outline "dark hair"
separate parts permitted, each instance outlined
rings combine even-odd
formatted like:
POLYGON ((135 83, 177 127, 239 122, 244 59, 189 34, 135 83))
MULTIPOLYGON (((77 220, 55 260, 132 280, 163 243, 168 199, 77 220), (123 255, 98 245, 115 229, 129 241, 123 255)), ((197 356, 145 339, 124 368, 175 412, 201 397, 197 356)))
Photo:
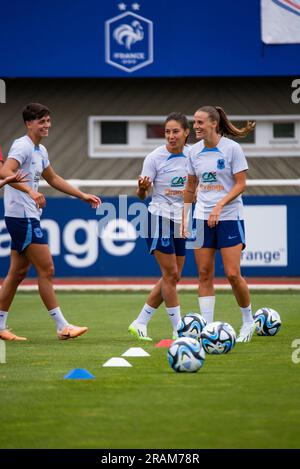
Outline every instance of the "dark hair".
POLYGON ((217 128, 217 132, 223 135, 231 136, 236 137, 244 137, 248 135, 254 128, 257 123, 250 121, 247 122, 246 126, 242 128, 238 128, 233 125, 228 118, 224 110, 219 106, 201 106, 196 112, 204 112, 208 114, 209 118, 213 121, 217 121, 218 125, 217 128))
MULTIPOLYGON (((165 120, 164 125, 165 126, 169 121, 173 120, 179 123, 184 130, 190 130, 190 126, 189 122, 187 118, 184 114, 176 112, 173 112, 169 114, 165 120)), ((189 137, 189 134, 188 134, 185 140, 185 144, 186 144, 189 137)))
POLYGON ((166 125, 169 121, 173 120, 179 123, 184 130, 190 129, 190 127, 189 122, 187 118, 184 114, 176 112, 173 112, 169 114, 165 120, 164 125, 166 125))
POLYGON ((36 119, 40 119, 46 116, 50 115, 50 110, 45 106, 39 103, 28 103, 23 109, 23 118, 24 122, 31 121, 36 119))

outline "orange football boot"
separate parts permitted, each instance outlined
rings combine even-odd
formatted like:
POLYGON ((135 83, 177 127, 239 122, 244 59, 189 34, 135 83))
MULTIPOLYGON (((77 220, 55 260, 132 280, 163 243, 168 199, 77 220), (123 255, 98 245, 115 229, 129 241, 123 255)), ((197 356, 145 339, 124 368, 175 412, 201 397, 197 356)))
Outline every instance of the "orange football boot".
POLYGON ((0 330, 0 339, 10 341, 26 341, 27 339, 28 338, 22 337, 20 337, 14 334, 7 329, 3 329, 5 330, 0 330))
POLYGON ((72 339, 70 338, 75 338, 85 333, 88 329, 87 327, 81 327, 73 325, 67 325, 64 329, 60 330, 57 331, 57 333, 58 339, 63 340, 72 339))

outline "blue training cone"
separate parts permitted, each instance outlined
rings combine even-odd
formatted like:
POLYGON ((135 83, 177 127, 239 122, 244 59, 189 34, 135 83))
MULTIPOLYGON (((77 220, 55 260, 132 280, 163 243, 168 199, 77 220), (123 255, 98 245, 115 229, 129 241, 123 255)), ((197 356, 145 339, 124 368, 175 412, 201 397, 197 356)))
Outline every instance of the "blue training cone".
POLYGON ((95 377, 95 376, 85 369, 76 368, 67 373, 64 377, 64 379, 94 379, 95 377))

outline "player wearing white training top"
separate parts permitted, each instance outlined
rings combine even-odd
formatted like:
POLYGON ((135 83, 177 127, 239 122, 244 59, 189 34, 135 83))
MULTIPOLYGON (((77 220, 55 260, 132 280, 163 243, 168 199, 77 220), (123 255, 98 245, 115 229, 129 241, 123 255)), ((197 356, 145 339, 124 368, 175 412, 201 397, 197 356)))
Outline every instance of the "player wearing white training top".
POLYGON ((152 184, 153 186, 153 194, 148 210, 148 221, 146 237, 149 253, 154 255, 159 265, 162 277, 154 287, 136 320, 129 327, 129 332, 140 340, 149 341, 153 340, 147 335, 147 324, 163 300, 173 328, 173 338, 177 333, 177 325, 180 320, 180 309, 176 286, 179 281, 185 258, 185 240, 181 236, 180 228, 182 219, 183 197, 187 176, 188 149, 185 145, 189 134, 189 122, 184 114, 172 113, 167 118, 165 122, 165 135, 167 143, 150 153, 145 159, 141 175, 138 181, 137 196, 142 199, 146 197, 152 184))
MULTIPOLYGON (((0 179, 0 188, 4 187, 7 184, 19 182, 25 182, 27 181, 27 177, 22 171, 18 171, 17 173, 11 176, 9 176, 3 179, 0 179)), ((4 163, 1 145, 0 148, 0 178, 2 178, 2 173, 1 169, 4 163)))
POLYGON ((15 140, 2 170, 3 177, 13 176, 19 168, 26 173, 27 183, 19 183, 12 185, 15 187, 6 186, 4 194, 5 216, 5 222, 9 233, 12 239, 11 248, 11 260, 9 272, 2 285, 0 296, 0 339, 7 340, 27 340, 23 337, 18 337, 6 328, 6 322, 9 309, 19 284, 26 276, 31 264, 35 267, 38 278, 39 293, 50 315, 55 322, 58 338, 63 340, 76 337, 87 331, 87 327, 80 327, 69 324, 63 315, 58 305, 52 282, 54 270, 53 260, 40 225, 41 210, 45 205, 45 196, 37 191, 41 175, 53 187, 64 193, 77 197, 90 204, 94 209, 99 205, 100 199, 93 195, 84 193, 73 187, 61 177, 55 173, 49 162, 47 150, 41 143, 42 138, 47 137, 51 124, 49 109, 41 104, 37 103, 30 103, 23 109, 23 119, 27 129, 27 135, 15 140))
POLYGON ((197 200, 194 212, 194 219, 197 233, 201 232, 201 243, 195 250, 195 257, 199 275, 199 308, 208 323, 213 321, 215 300, 214 285, 214 273, 215 251, 220 249, 225 272, 242 312, 243 322, 237 342, 247 342, 251 340, 255 328, 252 315, 249 291, 246 281, 241 275, 240 266, 241 252, 245 245, 242 195, 246 184, 246 173, 248 166, 243 152, 239 144, 225 136, 243 137, 253 130, 255 124, 250 122, 242 129, 237 128, 230 122, 222 107, 203 106, 194 114, 194 127, 196 136, 200 141, 191 147, 188 168, 188 180, 184 200, 185 204, 183 233, 188 236, 187 223, 189 207, 197 190, 197 200))

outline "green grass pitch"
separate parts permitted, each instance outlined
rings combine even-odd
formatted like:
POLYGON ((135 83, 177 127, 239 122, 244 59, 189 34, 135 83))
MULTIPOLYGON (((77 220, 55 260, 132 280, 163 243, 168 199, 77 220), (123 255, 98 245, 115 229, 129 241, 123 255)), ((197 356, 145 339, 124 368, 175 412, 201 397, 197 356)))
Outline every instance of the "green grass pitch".
MULTIPOLYGON (((127 327, 139 311, 147 295, 142 293, 83 293, 60 294, 60 303, 67 318, 75 324, 89 326, 89 333, 75 340, 61 341, 56 340, 54 324, 45 311, 37 294, 18 294, 14 302, 9 325, 18 334, 28 336, 28 343, 6 343, 7 364, 0 364, 0 393, 1 399, 0 448, 168 448, 300 448, 300 364, 292 363, 292 341, 300 337, 299 294, 290 292, 252 294, 253 311, 263 306, 270 306, 281 314, 283 325, 276 337, 255 337, 250 344, 237 344, 232 352, 224 356, 207 356, 204 366, 198 373, 175 373, 168 365, 165 349, 139 343, 127 333, 127 327), (110 358, 120 356, 130 347, 141 346, 150 353, 151 357, 127 359, 133 364, 133 368, 103 368, 102 364, 110 358), (85 381, 63 380, 64 375, 73 368, 87 368, 97 379, 85 381)), ((240 313, 232 294, 217 292, 216 320, 226 320, 238 330, 240 324, 240 313)), ((164 308, 160 308, 149 327, 149 332, 155 343, 164 338, 170 338, 171 327, 164 308)), ((197 311, 197 293, 182 293, 181 298, 182 312, 197 311)))

